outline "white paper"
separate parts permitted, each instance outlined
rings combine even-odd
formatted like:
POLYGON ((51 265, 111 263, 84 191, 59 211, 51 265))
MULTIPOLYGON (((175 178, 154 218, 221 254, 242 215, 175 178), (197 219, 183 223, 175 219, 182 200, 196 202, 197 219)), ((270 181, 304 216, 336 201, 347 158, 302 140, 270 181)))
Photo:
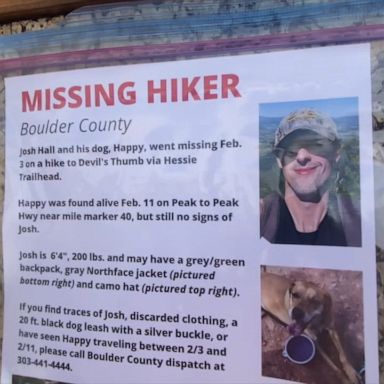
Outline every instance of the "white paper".
POLYGON ((367 383, 378 382, 375 263, 371 122, 369 45, 352 45, 230 57, 76 70, 6 78, 6 185, 4 223, 4 271, 5 305, 2 383, 11 383, 14 375, 76 383, 258 383, 286 382, 287 377, 263 376, 260 286, 260 266, 327 271, 358 274, 362 289, 363 345, 364 365, 367 383), (259 124, 260 110, 275 103, 289 103, 345 99, 355 100, 360 154, 360 193, 362 236, 362 247, 313 246, 272 244, 260 237, 259 124), (95 96, 95 89, 103 89, 99 102, 95 96))

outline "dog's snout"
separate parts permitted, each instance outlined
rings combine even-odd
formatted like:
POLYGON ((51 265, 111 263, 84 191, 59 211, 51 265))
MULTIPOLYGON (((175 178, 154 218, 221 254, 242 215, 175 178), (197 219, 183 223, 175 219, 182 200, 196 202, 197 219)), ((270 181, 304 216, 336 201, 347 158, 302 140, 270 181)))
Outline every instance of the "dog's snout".
POLYGON ((305 315, 304 311, 299 308, 295 307, 292 310, 292 319, 296 321, 299 321, 303 319, 305 315))

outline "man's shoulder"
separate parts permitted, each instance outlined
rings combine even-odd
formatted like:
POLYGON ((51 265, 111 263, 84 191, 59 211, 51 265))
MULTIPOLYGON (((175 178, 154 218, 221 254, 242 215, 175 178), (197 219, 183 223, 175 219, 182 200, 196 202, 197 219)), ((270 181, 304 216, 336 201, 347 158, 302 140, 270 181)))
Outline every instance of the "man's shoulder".
POLYGON ((272 193, 260 198, 260 213, 261 217, 263 215, 275 205, 280 203, 280 199, 281 199, 280 195, 276 193, 272 193))
POLYGON ((335 196, 337 203, 338 212, 344 231, 346 237, 347 245, 350 246, 361 247, 361 223, 360 200, 357 198, 352 198, 349 194, 345 193, 336 193, 335 196))
POLYGON ((261 236, 272 242, 277 230, 279 220, 279 216, 280 206, 282 199, 280 195, 276 193, 272 193, 260 199, 260 232, 261 236))

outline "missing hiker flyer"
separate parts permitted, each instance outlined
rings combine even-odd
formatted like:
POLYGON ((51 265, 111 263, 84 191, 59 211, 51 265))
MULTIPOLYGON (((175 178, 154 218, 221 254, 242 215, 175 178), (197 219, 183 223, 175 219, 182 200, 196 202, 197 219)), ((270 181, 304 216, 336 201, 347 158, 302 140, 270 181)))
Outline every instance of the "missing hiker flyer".
POLYGON ((378 383, 378 371, 372 145, 370 47, 366 44, 154 63, 112 66, 10 77, 5 80, 6 112, 6 175, 3 231, 5 308, 1 383, 127 384, 132 383, 281 383, 289 381, 309 383, 378 383))

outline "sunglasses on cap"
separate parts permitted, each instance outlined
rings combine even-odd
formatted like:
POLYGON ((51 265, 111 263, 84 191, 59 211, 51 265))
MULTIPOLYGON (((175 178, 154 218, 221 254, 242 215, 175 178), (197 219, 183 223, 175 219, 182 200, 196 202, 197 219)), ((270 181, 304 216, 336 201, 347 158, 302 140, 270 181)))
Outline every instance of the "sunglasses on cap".
POLYGON ((281 145, 277 147, 273 150, 273 154, 281 160, 284 165, 295 160, 300 149, 305 149, 313 155, 314 155, 326 158, 330 160, 334 159, 337 153, 339 147, 338 143, 332 142, 325 138, 301 137, 303 138, 297 138, 293 141, 286 141, 281 145))

